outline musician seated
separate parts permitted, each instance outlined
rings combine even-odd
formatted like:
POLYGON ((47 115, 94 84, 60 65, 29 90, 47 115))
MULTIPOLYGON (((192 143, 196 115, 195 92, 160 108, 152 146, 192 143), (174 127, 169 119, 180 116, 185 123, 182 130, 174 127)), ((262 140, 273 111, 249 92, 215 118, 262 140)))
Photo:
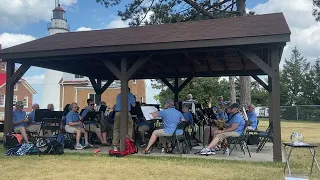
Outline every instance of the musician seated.
POLYGON ((188 124, 189 125, 193 126, 194 124, 193 116, 192 115, 190 111, 189 110, 189 106, 184 105, 182 109, 182 112, 185 120, 188 124))
POLYGON ((145 133, 149 131, 151 127, 151 123, 148 121, 143 117, 139 117, 138 120, 138 132, 141 138, 140 146, 143 147, 147 146, 146 145, 145 138, 145 133))
POLYGON ((13 129, 15 133, 21 133, 22 136, 26 143, 29 143, 28 137, 26 132, 27 122, 29 121, 27 117, 26 118, 26 113, 23 109, 23 102, 21 101, 17 101, 15 105, 15 110, 13 112, 13 129))
MULTIPOLYGON (((215 105, 212 109, 216 117, 216 120, 214 120, 214 125, 213 123, 205 126, 204 129, 204 144, 207 145, 208 145, 210 137, 212 137, 214 136, 214 132, 218 130, 220 127, 220 129, 224 127, 224 123, 228 121, 228 117, 224 110, 225 108, 223 104, 219 104, 217 108, 215 105)), ((218 145, 215 150, 219 150, 220 148, 218 145)))
MULTIPOLYGON (((163 129, 159 129, 154 131, 151 136, 148 144, 143 153, 148 154, 150 153, 150 149, 151 147, 156 141, 158 137, 168 137, 172 136, 177 126, 181 121, 185 121, 184 117, 183 116, 179 111, 175 109, 174 102, 171 100, 166 100, 165 104, 164 105, 164 110, 152 113, 152 115, 154 118, 158 117, 162 118, 164 123, 164 127, 163 129)), ((182 134, 184 130, 177 130, 176 133, 178 134, 182 134)))
POLYGON ((84 148, 85 147, 91 147, 93 146, 89 144, 88 139, 88 133, 85 131, 84 126, 84 125, 81 120, 81 116, 77 113, 78 108, 77 103, 73 103, 69 106, 71 106, 71 110, 66 116, 66 124, 65 128, 66 132, 76 134, 76 142, 75 149, 79 150, 84 148), (85 146, 82 146, 80 143, 80 139, 82 135, 83 134, 84 134, 85 142, 85 146))
POLYGON ((39 110, 39 105, 37 104, 33 104, 32 109, 32 113, 31 111, 28 115, 28 122, 27 131, 29 132, 36 133, 40 133, 40 136, 42 136, 42 132, 38 132, 40 131, 40 124, 42 123, 38 122, 35 122, 35 112, 38 108, 39 110))
POLYGON ((224 120, 226 122, 228 120, 228 116, 226 112, 225 111, 225 105, 223 104, 219 104, 217 107, 217 109, 215 113, 216 113, 216 116, 218 120, 224 120))
POLYGON ((241 115, 240 116, 239 110, 240 106, 236 103, 235 103, 230 106, 230 110, 231 114, 228 122, 229 126, 226 129, 222 130, 216 130, 214 133, 215 136, 211 142, 208 146, 208 147, 201 150, 201 154, 209 155, 211 154, 215 154, 215 150, 214 149, 218 144, 220 142, 229 137, 239 137, 243 131, 244 130, 245 122, 241 115))
POLYGON ((255 109, 255 106, 252 104, 248 106, 247 116, 249 121, 250 121, 250 125, 248 127, 249 130, 255 131, 257 129, 258 121, 257 116, 254 109, 255 109))
MULTIPOLYGON (((95 132, 98 138, 103 145, 107 144, 106 139, 102 138, 100 126, 97 122, 93 121, 89 122, 91 123, 85 125, 85 130, 88 131, 95 132)), ((94 104, 93 100, 89 99, 88 98, 87 103, 88 105, 81 114, 82 120, 84 120, 84 119, 88 113, 89 112, 95 112, 94 108, 94 104)))
POLYGON ((67 125, 66 124, 66 116, 72 109, 70 104, 69 104, 65 105, 65 106, 63 110, 63 111, 62 120, 61 118, 63 126, 67 125))

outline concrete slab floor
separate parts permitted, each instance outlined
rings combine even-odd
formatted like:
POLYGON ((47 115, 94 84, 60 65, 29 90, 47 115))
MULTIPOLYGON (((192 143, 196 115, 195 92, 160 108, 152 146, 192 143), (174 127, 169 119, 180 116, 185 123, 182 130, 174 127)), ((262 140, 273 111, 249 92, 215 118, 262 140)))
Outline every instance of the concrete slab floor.
MULTIPOLYGON (((142 155, 143 148, 139 148, 139 153, 133 155, 136 156, 143 156, 164 157, 174 157, 193 158, 215 159, 234 160, 254 161, 257 162, 272 162, 273 160, 273 153, 272 148, 273 144, 271 143, 267 143, 263 149, 258 153, 256 153, 257 146, 255 145, 251 146, 250 144, 249 149, 251 154, 250 158, 249 155, 246 149, 245 150, 245 154, 240 150, 239 146, 236 147, 238 148, 233 150, 230 156, 226 154, 223 154, 223 151, 217 151, 215 155, 211 155, 207 156, 205 155, 195 154, 195 153, 200 151, 203 147, 202 146, 198 146, 194 147, 193 148, 190 153, 191 154, 182 154, 180 157, 180 154, 161 153, 161 149, 159 149, 155 147, 151 153, 147 155, 143 154, 142 155)), ((87 149, 79 150, 75 150, 65 149, 66 154, 67 153, 93 153, 94 148, 91 148, 87 149)), ((101 152, 99 153, 104 154, 108 154, 108 151, 113 147, 109 146, 105 146, 101 147, 97 144, 96 148, 100 148, 101 152)))

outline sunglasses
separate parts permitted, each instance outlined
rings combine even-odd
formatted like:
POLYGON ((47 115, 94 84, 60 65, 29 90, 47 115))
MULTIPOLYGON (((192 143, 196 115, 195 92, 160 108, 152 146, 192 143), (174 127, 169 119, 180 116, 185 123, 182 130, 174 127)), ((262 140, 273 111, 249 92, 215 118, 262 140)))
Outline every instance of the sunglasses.
POLYGON ((89 104, 89 106, 94 106, 94 104, 89 104))

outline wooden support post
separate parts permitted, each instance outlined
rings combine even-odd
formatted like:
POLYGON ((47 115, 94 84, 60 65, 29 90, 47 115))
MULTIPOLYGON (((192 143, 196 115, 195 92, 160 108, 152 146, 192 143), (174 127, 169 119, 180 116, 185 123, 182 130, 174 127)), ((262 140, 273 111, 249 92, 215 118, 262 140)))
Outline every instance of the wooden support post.
POLYGON ((121 74, 120 78, 121 84, 121 103, 120 122, 120 150, 123 151, 125 150, 125 140, 127 133, 127 129, 128 129, 127 125, 128 113, 129 112, 128 107, 128 87, 127 70, 127 60, 125 57, 121 57, 121 74))
MULTIPOLYGON (((5 110, 4 129, 4 134, 10 134, 12 133, 13 117, 13 100, 14 90, 14 86, 17 82, 16 81, 16 79, 18 79, 17 81, 22 77, 22 70, 20 70, 18 75, 15 75, 14 71, 15 69, 15 63, 11 61, 7 61, 6 82, 5 110)), ((22 66, 19 68, 20 69, 22 66)))
POLYGON ((180 79, 176 77, 174 81, 174 86, 171 85, 170 82, 169 82, 164 78, 159 78, 161 79, 163 83, 165 83, 168 87, 174 94, 174 102, 178 102, 179 100, 179 94, 184 87, 192 80, 194 76, 190 76, 179 86, 178 80, 180 79))
POLYGON ((96 86, 98 87, 98 91, 96 91, 95 98, 95 103, 98 104, 101 102, 101 93, 102 95, 101 88, 101 79, 97 79, 97 83, 96 86))
MULTIPOLYGON (((152 55, 148 55, 150 56, 143 56, 138 60, 135 63, 128 71, 127 68, 127 64, 128 66, 127 57, 125 56, 121 56, 121 66, 120 70, 110 61, 107 60, 103 61, 103 62, 108 69, 121 81, 121 94, 120 92, 121 100, 120 122, 120 151, 124 151, 126 147, 125 144, 125 139, 128 132, 127 122, 129 109, 128 108, 128 81, 134 74, 137 71, 150 59, 152 55)), ((110 80, 105 86, 100 89, 104 91, 113 81, 114 80, 110 80)))
POLYGON ((252 75, 252 76, 260 85, 264 87, 265 90, 269 91, 269 88, 267 84, 264 84, 266 83, 262 80, 256 75, 252 75))
MULTIPOLYGON (((249 50, 245 49, 240 49, 240 52, 250 60, 254 63, 260 68, 267 74, 271 77, 273 72, 271 67, 259 57, 256 54, 249 50)), ((279 64, 278 62, 277 64, 279 64)))
POLYGON ((177 77, 175 77, 174 80, 174 92, 173 90, 174 94, 174 102, 179 102, 179 88, 178 90, 179 86, 179 81, 178 83, 179 78, 177 77))
POLYGON ((280 112, 280 80, 279 69, 280 55, 278 46, 273 48, 271 48, 271 65, 272 71, 271 90, 271 98, 272 100, 270 106, 271 104, 272 110, 271 117, 273 125, 273 157, 274 161, 281 162, 282 160, 282 156, 281 137, 281 133, 280 112))

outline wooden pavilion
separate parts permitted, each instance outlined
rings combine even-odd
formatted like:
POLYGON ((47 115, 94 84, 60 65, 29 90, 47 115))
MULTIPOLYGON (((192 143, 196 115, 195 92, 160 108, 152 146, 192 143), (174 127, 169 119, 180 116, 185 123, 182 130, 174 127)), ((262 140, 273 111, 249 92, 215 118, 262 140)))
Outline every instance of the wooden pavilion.
POLYGON ((121 149, 125 148, 126 123, 128 95, 128 79, 160 79, 175 93, 175 101, 178 101, 178 94, 189 81, 194 77, 237 76, 251 76, 269 92, 269 115, 274 127, 273 153, 274 161, 282 161, 280 117, 280 96, 279 65, 284 47, 290 40, 290 30, 282 13, 271 14, 228 18, 149 26, 79 32, 62 33, 49 36, 9 48, 0 51, 0 58, 7 62, 7 73, 5 107, 5 134, 12 132, 12 119, 14 86, 17 82, 31 66, 46 68, 85 76, 89 77, 97 96, 97 101, 101 100, 101 95, 114 80, 121 80, 121 127, 120 131, 121 149), (268 75, 268 84, 264 83, 257 75, 268 75), (182 84, 178 85, 178 78, 187 78, 182 84), (176 83, 170 84, 166 78, 174 78, 176 83), (102 88, 101 84, 102 80, 109 81, 102 88), (15 72, 15 63, 22 64, 15 72))

